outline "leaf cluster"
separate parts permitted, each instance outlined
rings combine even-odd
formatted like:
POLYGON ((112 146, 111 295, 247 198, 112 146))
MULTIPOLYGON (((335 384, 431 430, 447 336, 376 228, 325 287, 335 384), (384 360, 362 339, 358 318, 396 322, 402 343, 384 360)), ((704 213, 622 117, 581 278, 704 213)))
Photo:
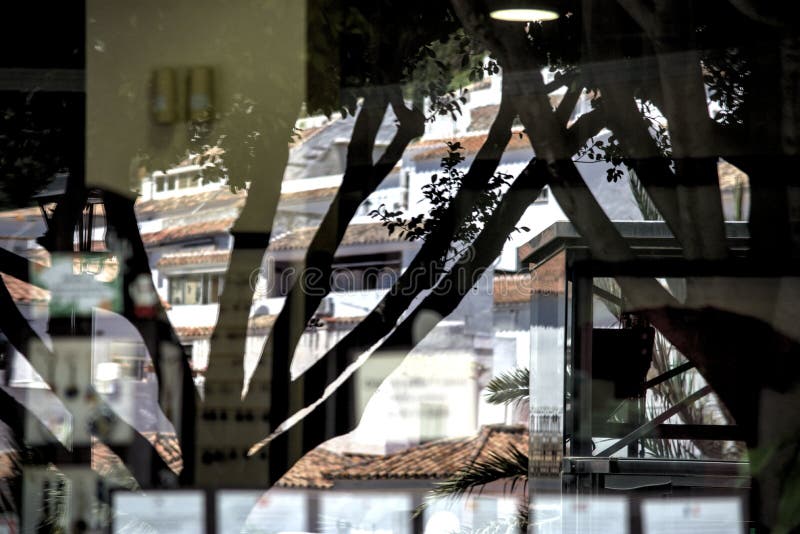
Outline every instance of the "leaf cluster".
POLYGON ((714 118, 719 123, 725 125, 744 124, 739 112, 745 98, 745 87, 751 75, 747 60, 738 48, 726 48, 720 51, 714 50, 707 52, 703 60, 703 80, 706 86, 709 100, 719 106, 720 110, 714 118))
POLYGON ((623 175, 623 171, 621 167, 625 160, 618 141, 613 134, 605 141, 592 137, 587 144, 582 147, 577 153, 576 162, 580 162, 584 157, 592 163, 604 163, 612 165, 606 170, 608 182, 617 182, 623 175))
POLYGON ((426 112, 428 121, 434 121, 437 117, 450 115, 455 120, 457 114, 461 113, 460 105, 467 102, 467 90, 464 85, 482 80, 485 75, 499 74, 500 69, 496 61, 491 58, 484 62, 486 51, 475 45, 472 39, 464 34, 463 30, 459 29, 446 37, 423 46, 406 69, 404 80, 406 97, 419 105, 426 97, 430 102, 429 108, 426 112))
POLYGON ((530 373, 528 368, 517 368, 492 378, 486 386, 487 391, 486 398, 489 403, 499 405, 519 404, 528 400, 530 395, 530 373))
MULTIPOLYGON (((630 173, 631 169, 630 159, 625 156, 616 135, 611 133, 606 140, 591 137, 587 143, 577 152, 575 162, 586 163, 603 163, 611 166, 606 170, 608 182, 617 182, 624 174, 622 167, 624 165, 630 173)), ((640 100, 640 107, 641 118, 645 121, 652 136, 661 157, 669 160, 672 156, 672 147, 668 129, 656 106, 650 100, 640 100)), ((598 97, 592 101, 592 105, 595 110, 601 109, 604 104, 602 98, 598 97)))
POLYGON ((457 498, 471 493, 487 484, 501 480, 505 480, 509 486, 509 491, 513 492, 517 484, 523 484, 527 481, 529 461, 527 453, 510 444, 507 450, 500 453, 488 452, 485 459, 476 461, 461 470, 450 479, 437 484, 431 492, 431 496, 457 498))
MULTIPOLYGON (((374 218, 380 220, 392 236, 396 230, 400 230, 400 237, 409 241, 423 240, 430 234, 439 230, 449 231, 449 228, 443 228, 443 222, 447 220, 448 211, 463 182, 465 172, 459 167, 465 159, 461 152, 464 148, 459 141, 447 141, 447 154, 441 160, 441 172, 432 174, 429 182, 421 188, 422 195, 430 205, 427 215, 421 214, 409 216, 401 210, 389 212, 383 204, 368 214, 374 218)), ((510 175, 498 172, 493 175, 486 189, 479 195, 471 208, 471 212, 457 229, 454 235, 453 243, 467 244, 474 240, 501 201, 504 188, 509 185, 512 179, 510 175)), ((453 257, 461 251, 452 243, 445 256, 453 257)))

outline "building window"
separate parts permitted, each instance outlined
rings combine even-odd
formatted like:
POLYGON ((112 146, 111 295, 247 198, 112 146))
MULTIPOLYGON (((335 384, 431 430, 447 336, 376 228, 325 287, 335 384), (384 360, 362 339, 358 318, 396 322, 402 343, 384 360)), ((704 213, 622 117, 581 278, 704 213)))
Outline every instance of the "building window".
POLYGON ((187 304, 209 304, 218 302, 219 295, 221 291, 222 285, 221 275, 215 274, 197 274, 195 275, 188 275, 172 276, 168 278, 169 282, 169 286, 168 297, 170 304, 176 305, 187 304))
POLYGON ((166 191, 167 187, 167 177, 163 175, 156 177, 156 190, 157 192, 161 192, 166 191))
POLYGON ((119 377, 140 380, 144 378, 145 365, 147 361, 147 355, 145 347, 142 343, 119 341, 110 342, 109 349, 109 353, 110 361, 119 365, 119 377))
POLYGON ((333 267, 333 272, 331 278, 331 287, 334 292, 342 292, 363 290, 384 289, 391 287, 397 279, 401 265, 401 259, 399 254, 383 254, 383 255, 339 257, 333 267))

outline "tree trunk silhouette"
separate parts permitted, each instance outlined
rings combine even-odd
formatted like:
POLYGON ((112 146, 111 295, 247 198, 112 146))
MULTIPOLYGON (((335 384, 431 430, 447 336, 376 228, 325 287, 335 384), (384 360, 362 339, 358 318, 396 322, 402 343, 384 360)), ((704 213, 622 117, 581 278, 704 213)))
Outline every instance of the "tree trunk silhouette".
MULTIPOLYGON (((406 354, 412 350, 436 324, 453 312, 461 301, 501 252, 506 237, 514 228, 520 217, 541 192, 546 174, 544 167, 538 160, 533 160, 514 181, 483 229, 473 243, 475 254, 456 263, 431 292, 394 330, 368 358, 379 358, 382 351, 391 351, 393 355, 406 354), (416 322, 419 316, 425 317, 424 323, 416 322)), ((267 445, 270 451, 275 447, 287 447, 290 442, 302 441, 302 450, 310 451, 325 441, 353 430, 362 414, 354 412, 355 399, 354 394, 358 370, 342 381, 330 395, 323 400, 290 429, 274 437, 267 445), (327 418, 331 412, 338 416, 333 426, 327 418)), ((381 367, 384 380, 397 366, 381 367)), ((392 360, 399 365, 402 358, 392 360)), ((282 474, 276 470, 275 476, 282 474)))

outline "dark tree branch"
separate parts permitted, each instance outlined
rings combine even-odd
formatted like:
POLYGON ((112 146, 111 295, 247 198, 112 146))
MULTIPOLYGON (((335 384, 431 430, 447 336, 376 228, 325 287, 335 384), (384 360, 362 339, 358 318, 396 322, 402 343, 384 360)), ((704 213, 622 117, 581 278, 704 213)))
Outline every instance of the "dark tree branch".
POLYGON ((655 141, 649 131, 649 126, 642 116, 633 98, 633 94, 626 88, 603 88, 607 108, 606 119, 609 126, 620 141, 621 147, 629 158, 628 162, 633 168, 654 204, 672 232, 685 248, 693 249, 697 246, 692 241, 695 235, 686 233, 679 223, 680 219, 677 193, 675 189, 676 179, 670 167, 669 162, 659 151, 655 141))
POLYGON ((556 119, 559 124, 566 125, 574 110, 578 100, 583 92, 583 85, 578 78, 574 78, 567 86, 567 91, 556 109, 556 119))
MULTIPOLYGON (((390 351, 394 354, 410 352, 440 320, 448 316, 485 272, 501 251, 507 235, 512 231, 520 217, 541 192, 547 175, 544 165, 534 159, 513 183, 473 244, 475 254, 458 262, 442 279, 418 307, 413 310, 370 357, 374 359, 379 351, 390 351), (420 322, 416 319, 421 316, 440 318, 420 322)), ((269 442, 270 451, 276 447, 286 447, 289 442, 302 441, 304 451, 310 451, 324 441, 353 430, 361 415, 353 412, 355 404, 354 394, 358 370, 341 382, 332 393, 292 427, 269 442), (333 425, 327 418, 330 413, 347 413, 349 417, 338 417, 333 425)), ((386 378, 396 366, 388 368, 381 366, 381 375, 386 378)), ((403 358, 392 359, 397 365, 403 358)), ((292 458, 293 462, 300 458, 301 454, 292 458)), ((275 471, 274 476, 282 475, 281 471, 275 471)))
POLYGON ((173 424, 183 451, 184 467, 182 478, 191 478, 194 456, 193 449, 195 414, 201 400, 193 381, 191 365, 182 345, 169 320, 154 286, 147 253, 138 228, 134 205, 135 200, 112 192, 104 192, 104 203, 108 225, 117 241, 110 239, 112 233, 107 233, 110 249, 116 248, 120 258, 124 292, 124 315, 141 335, 154 366, 159 386, 158 406, 173 424), (133 290, 150 292, 151 300, 145 307, 137 303, 133 294, 133 290), (179 370, 180 383, 173 383, 171 377, 175 376, 171 368, 177 366, 179 370), (174 414, 173 402, 177 393, 180 400, 179 412, 174 414))
POLYGON ((674 1, 656 0, 655 7, 656 30, 653 43, 659 68, 664 104, 663 112, 667 118, 676 172, 680 219, 684 234, 693 234, 696 247, 688 248, 684 245, 684 255, 689 259, 724 259, 728 254, 715 154, 709 153, 707 145, 713 134, 709 127, 708 110, 699 54, 693 41, 693 6, 686 0, 677 5, 674 1))
MULTIPOLYGON (((292 356, 308 322, 315 312, 322 299, 330 290, 330 278, 335 253, 352 218, 361 204, 378 186, 395 165, 410 141, 423 133, 424 117, 419 111, 406 109, 398 89, 392 89, 389 95, 378 92, 368 95, 356 121, 347 156, 347 166, 339 189, 308 248, 305 265, 300 278, 290 290, 284 301, 284 305, 269 334, 251 382, 262 389, 254 394, 251 388, 246 402, 270 406, 270 424, 273 429, 288 417, 292 411, 300 408, 303 398, 290 394, 290 367, 292 356), (391 103, 397 114, 399 125, 396 134, 377 164, 373 164, 373 147, 384 115, 387 102, 391 103), (269 381, 269 392, 272 402, 264 398, 263 385, 269 381)), ((270 470, 285 463, 288 452, 274 448, 270 454, 270 470)))
MULTIPOLYGON (((45 234, 37 239, 37 242, 50 252, 71 252, 74 248, 74 232, 83 211, 87 197, 87 190, 85 184, 85 138, 82 132, 70 139, 71 145, 68 150, 69 156, 69 173, 66 183, 66 188, 62 197, 57 203, 53 211, 45 234)), ((80 104, 85 107, 85 102, 80 104)))
POLYGON ((263 262, 263 258, 271 237, 273 223, 280 197, 282 178, 288 158, 288 147, 277 142, 265 148, 266 152, 264 176, 251 184, 247 192, 246 202, 231 231, 233 243, 229 265, 225 275, 222 292, 219 299, 219 310, 216 324, 210 342, 208 364, 206 375, 205 392, 207 397, 217 397, 224 402, 229 400, 237 403, 244 383, 243 357, 245 352, 249 316, 255 287, 255 275, 260 272, 263 262), (229 390, 230 394, 222 393, 229 390))
MULTIPOLYGON (((43 423, 26 407, 4 389, 0 387, 0 418, 10 429, 23 456, 23 463, 41 464, 56 461, 60 458, 65 458, 69 453, 66 449, 43 423), (46 444, 37 446, 30 445, 25 438, 27 431, 32 429, 39 436, 45 438, 46 444)), ((6 290, 4 284, 0 289, 0 293, 6 290)))
POLYGON ((43 267, 42 265, 21 256, 4 248, 0 247, 0 271, 13 277, 25 282, 29 282, 30 276, 31 267, 43 267))
MULTIPOLYGON (((444 268, 443 257, 462 222, 471 211, 477 198, 486 188, 497 167, 511 136, 511 127, 515 115, 510 101, 503 101, 485 142, 479 151, 464 178, 462 185, 446 211, 442 220, 437 223, 437 231, 430 233, 413 260, 372 312, 366 317, 333 348, 292 384, 293 395, 301 395, 307 407, 319 398, 327 385, 337 377, 362 353, 371 347, 393 328, 397 320, 408 307, 419 292, 431 288, 444 268)), ((349 410, 328 413, 328 425, 341 418, 348 420, 349 410)))
MULTIPOLYGON (((28 360, 34 368, 45 380, 53 392, 59 391, 53 382, 54 378, 48 370, 58 355, 60 341, 54 340, 55 351, 51 352, 29 325, 17 308, 4 283, 0 282, 0 306, 5 311, 0 318, 0 329, 19 353, 28 356, 28 360), (30 357, 33 353, 43 357, 43 361, 30 357)), ((153 481, 153 473, 171 473, 169 466, 146 439, 117 415, 91 387, 85 401, 97 411, 101 411, 109 418, 108 422, 111 426, 128 431, 132 438, 129 448, 145 461, 126 464, 141 487, 149 487, 159 484, 159 480, 153 481)), ((122 452, 121 448, 114 446, 117 451, 122 452)), ((103 436, 97 435, 98 439, 102 440, 103 436)))

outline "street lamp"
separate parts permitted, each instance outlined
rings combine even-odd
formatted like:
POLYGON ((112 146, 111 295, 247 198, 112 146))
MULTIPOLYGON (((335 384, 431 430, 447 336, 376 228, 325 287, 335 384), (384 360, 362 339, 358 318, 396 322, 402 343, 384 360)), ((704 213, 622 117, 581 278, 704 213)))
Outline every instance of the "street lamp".
POLYGON ((541 22, 554 20, 560 17, 558 1, 554 0, 495 0, 490 3, 490 17, 497 20, 515 22, 541 22))
MULTIPOLYGON (((82 215, 78 222, 78 252, 92 252, 92 236, 97 206, 102 203, 102 198, 98 190, 90 190, 86 197, 82 215)), ((52 204, 57 203, 63 199, 66 191, 67 181, 69 177, 69 173, 58 173, 45 188, 34 196, 41 210, 46 225, 49 231, 53 223, 52 214, 47 208, 52 204)))

